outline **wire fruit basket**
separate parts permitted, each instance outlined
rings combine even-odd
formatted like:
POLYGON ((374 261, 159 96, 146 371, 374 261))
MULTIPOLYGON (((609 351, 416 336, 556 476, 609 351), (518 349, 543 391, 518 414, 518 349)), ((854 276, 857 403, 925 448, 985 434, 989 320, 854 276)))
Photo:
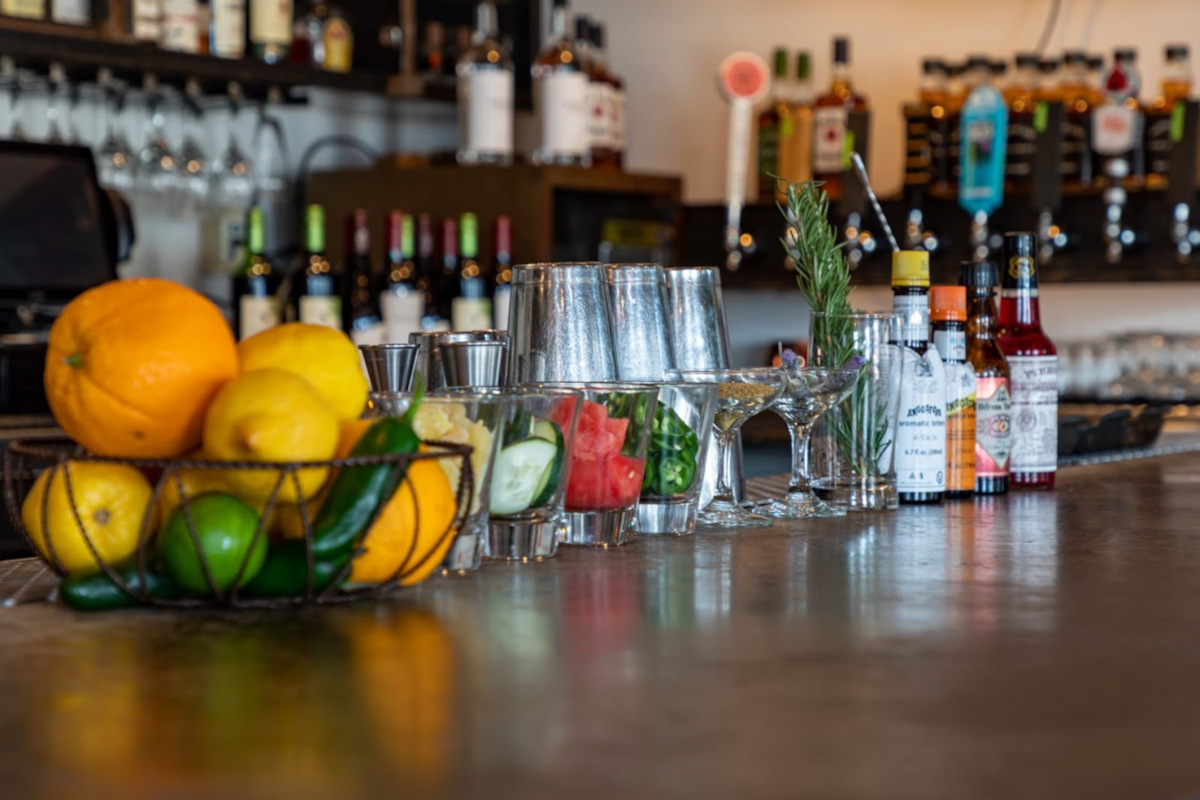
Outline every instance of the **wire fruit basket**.
POLYGON ((49 528, 52 486, 61 480, 69 509, 69 536, 79 536, 98 569, 97 577, 106 576, 129 604, 168 607, 276 608, 338 602, 391 592, 433 571, 464 523, 474 489, 469 446, 438 442, 424 443, 418 453, 355 456, 308 462, 242 462, 176 459, 154 460, 95 456, 63 436, 12 441, 4 458, 4 492, 11 525, 57 574, 73 581, 63 563, 64 531, 49 528), (135 553, 114 563, 103 556, 104 545, 91 534, 80 505, 80 478, 71 476, 75 464, 116 465, 132 468, 145 476, 152 490, 142 514, 135 553), (209 476, 209 484, 234 485, 231 475, 254 471, 266 473, 270 492, 260 507, 252 536, 237 564, 220 568, 206 552, 198 519, 198 499, 214 489, 188 490, 184 474, 209 476), (353 481, 372 474, 379 490, 375 503, 363 500, 357 511, 363 522, 347 532, 349 545, 334 558, 322 552, 319 509, 302 488, 303 474, 327 469, 326 488, 343 478, 353 481), (170 517, 181 516, 205 585, 182 591, 178 584, 165 590, 156 534, 166 522, 161 511, 168 492, 173 492, 178 503, 170 517), (386 579, 348 585, 356 559, 364 556, 384 512, 398 502, 405 512, 390 515, 390 524, 411 526, 400 551, 389 554, 396 567, 386 579), (457 487, 450 486, 453 509, 427 510, 432 530, 421 529, 422 497, 410 468, 421 462, 447 463, 456 463, 460 476, 457 487), (269 567, 287 577, 294 590, 279 594, 256 593, 254 579, 269 567), (23 520, 23 503, 44 472, 50 471, 39 505, 31 509, 43 535, 36 538, 23 520), (295 522, 291 538, 280 538, 270 523, 287 504, 295 522), (283 502, 288 486, 297 503, 283 502), (233 570, 232 580, 217 577, 233 570), (255 556, 266 543, 266 556, 255 556))

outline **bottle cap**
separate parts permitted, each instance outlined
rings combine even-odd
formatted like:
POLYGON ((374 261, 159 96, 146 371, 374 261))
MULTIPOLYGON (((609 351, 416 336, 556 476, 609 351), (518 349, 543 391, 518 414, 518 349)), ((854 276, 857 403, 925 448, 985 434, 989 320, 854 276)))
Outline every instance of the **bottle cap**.
POLYGON ((930 288, 930 295, 931 321, 966 321, 966 288, 961 286, 937 285, 930 288))
POLYGON ((1136 61, 1136 50, 1132 48, 1117 48, 1113 50, 1114 59, 1120 61, 1127 61, 1132 62, 1136 61))
POLYGON ((394 209, 389 212, 387 225, 388 235, 388 251, 401 251, 403 232, 405 214, 397 209, 394 209))
POLYGON ((774 68, 773 73, 774 77, 781 80, 786 78, 788 70, 788 52, 785 48, 777 47, 774 51, 773 57, 774 59, 774 68))
POLYGON ((1076 65, 1085 64, 1087 60, 1086 52, 1081 50, 1071 50, 1063 52, 1063 63, 1070 65, 1076 65))
POLYGON ((1059 67, 1059 60, 1053 57, 1039 58, 1038 67, 1039 71, 1043 73, 1054 73, 1059 67))
POLYGON ((848 37, 840 36, 833 39, 833 47, 834 53, 833 58, 833 62, 839 64, 849 64, 849 42, 848 37))
POLYGON ((590 19, 585 15, 580 14, 576 16, 574 21, 575 31, 575 39, 578 41, 590 41, 590 19))
POLYGON ((806 50, 797 51, 796 58, 797 67, 796 76, 799 80, 804 81, 809 80, 811 73, 811 58, 810 53, 806 50))
POLYGON ((974 289, 984 288, 992 289, 999 283, 998 270, 995 263, 988 261, 979 262, 962 262, 959 281, 962 286, 974 289))
POLYGON ((1165 56, 1166 60, 1185 59, 1189 57, 1189 48, 1187 44, 1170 44, 1165 46, 1165 56))
POLYGON ((1003 76, 1007 74, 1008 69, 1008 65, 1006 61, 997 59, 991 62, 990 67, 991 73, 996 76, 1003 76))
POLYGON ((894 251, 892 261, 892 277, 891 282, 893 287, 928 287, 930 283, 929 272, 929 253, 923 250, 919 251, 894 251))
POLYGON ((931 74, 944 73, 946 70, 946 65, 943 59, 934 57, 927 57, 922 60, 922 72, 925 74, 931 74))
POLYGON ((1039 57, 1037 53, 1029 52, 1016 53, 1015 62, 1017 67, 1036 68, 1039 61, 1039 57))
POLYGON ((512 250, 512 225, 511 220, 508 216, 500 215, 494 219, 493 226, 493 231, 494 251, 496 255, 502 254, 511 258, 512 250))
POLYGON ((1093 71, 1099 70, 1103 67, 1104 61, 1103 56, 1096 54, 1088 55, 1086 63, 1088 70, 1093 71))
POLYGON ((967 69, 990 69, 991 65, 991 59, 988 55, 974 54, 967 57, 967 69))

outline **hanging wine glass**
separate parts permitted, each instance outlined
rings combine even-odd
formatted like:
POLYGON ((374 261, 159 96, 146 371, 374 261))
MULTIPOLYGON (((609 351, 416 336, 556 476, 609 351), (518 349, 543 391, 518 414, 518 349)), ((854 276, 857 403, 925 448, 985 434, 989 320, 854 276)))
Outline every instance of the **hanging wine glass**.
POLYGON ((180 199, 183 210, 192 211, 205 207, 208 201, 212 184, 208 161, 197 136, 204 130, 203 111, 200 106, 201 92, 199 81, 190 78, 186 84, 182 110, 184 125, 184 140, 179 153, 180 162, 179 175, 180 199))
POLYGON ((21 117, 21 110, 22 78, 16 67, 15 62, 10 56, 0 57, 0 81, 3 85, 8 106, 7 115, 7 138, 14 141, 23 141, 27 139, 21 117))
POLYGON ((97 160, 98 179, 102 186, 127 194, 134 189, 136 174, 136 167, 128 140, 121 131, 121 114, 124 108, 125 94, 114 78, 110 69, 102 67, 97 76, 97 82, 103 95, 99 109, 101 142, 96 156, 97 160))
POLYGON ((240 86, 231 82, 228 93, 229 109, 229 121, 225 146, 223 152, 212 165, 214 184, 212 192, 212 199, 219 207, 240 207, 243 213, 249 209, 254 193, 253 168, 248 158, 239 146, 236 128, 243 98, 240 86))
POLYGON ((170 211, 175 211, 176 192, 178 176, 178 160, 172 151, 166 133, 165 96, 159 86, 155 75, 148 73, 144 79, 143 87, 147 106, 149 130, 147 140, 139 155, 138 178, 140 192, 150 201, 159 203, 170 211))
POLYGON ((64 66, 60 63, 56 62, 50 64, 48 76, 46 113, 47 123, 46 141, 51 144, 66 144, 71 141, 70 118, 70 91, 64 66))

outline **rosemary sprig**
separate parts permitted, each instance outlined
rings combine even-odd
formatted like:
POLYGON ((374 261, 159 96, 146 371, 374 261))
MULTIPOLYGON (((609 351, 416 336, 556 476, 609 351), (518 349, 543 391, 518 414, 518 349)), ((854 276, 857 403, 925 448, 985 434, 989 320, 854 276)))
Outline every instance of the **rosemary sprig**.
MULTIPOLYGON (((813 312, 828 315, 846 315, 854 312, 848 299, 851 291, 850 271, 843 252, 846 242, 839 242, 839 229, 828 220, 829 200, 820 182, 808 181, 788 184, 786 206, 779 205, 789 227, 782 242, 795 267, 798 287, 813 312)), ((861 375, 853 391, 829 421, 840 452, 856 476, 870 475, 890 441, 885 416, 868 413, 869 405, 878 402, 869 375, 861 375), (866 441, 867 448, 854 448, 854 442, 860 438, 866 441)), ((855 347, 853 325, 849 317, 815 317, 809 347, 810 362, 820 352, 822 364, 841 367, 863 357, 855 347)))

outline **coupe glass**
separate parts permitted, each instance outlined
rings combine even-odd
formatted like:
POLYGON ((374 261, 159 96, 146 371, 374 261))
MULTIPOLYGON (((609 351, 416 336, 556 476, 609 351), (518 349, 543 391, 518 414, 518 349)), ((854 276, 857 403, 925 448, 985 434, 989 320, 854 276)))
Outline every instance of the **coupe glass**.
POLYGON ((773 368, 685 370, 668 372, 668 380, 678 380, 690 383, 714 383, 718 386, 714 425, 719 451, 718 481, 713 499, 698 515, 697 523, 704 526, 728 528, 769 526, 772 522, 771 518, 749 513, 735 502, 732 486, 732 463, 737 433, 748 418, 771 408, 784 388, 785 376, 781 370, 773 368))
POLYGON ((760 512, 776 518, 790 519, 845 516, 845 508, 833 507, 822 502, 811 492, 808 465, 809 436, 818 418, 827 410, 847 397, 852 390, 859 373, 859 367, 855 365, 843 368, 807 367, 798 359, 789 359, 785 356, 782 371, 785 377, 784 389, 772 409, 786 422, 790 433, 792 469, 787 494, 758 508, 760 512))

